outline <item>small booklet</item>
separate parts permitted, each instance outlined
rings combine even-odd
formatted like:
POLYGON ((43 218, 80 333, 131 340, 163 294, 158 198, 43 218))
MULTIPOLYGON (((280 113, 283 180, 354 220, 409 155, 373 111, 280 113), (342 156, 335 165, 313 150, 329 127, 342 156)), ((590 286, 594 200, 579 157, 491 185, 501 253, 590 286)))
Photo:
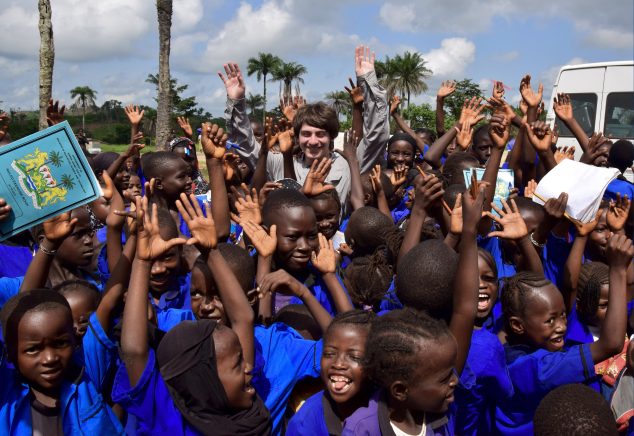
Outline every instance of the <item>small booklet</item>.
POLYGON ((12 210, 8 218, 0 222, 0 241, 28 229, 46 220, 95 200, 102 195, 100 185, 72 131, 67 121, 33 134, 0 148, 0 198, 4 198, 12 210))
MULTIPOLYGON (((514 173, 512 169, 506 169, 500 168, 498 171, 493 203, 499 208, 503 210, 503 206, 501 202, 502 199, 506 200, 510 194, 514 187, 514 173)), ((471 171, 476 170, 476 176, 478 181, 481 181, 484 175, 485 169, 483 168, 472 168, 463 170, 463 175, 467 189, 469 189, 471 184, 471 171)), ((497 215, 494 209, 492 212, 497 215)))

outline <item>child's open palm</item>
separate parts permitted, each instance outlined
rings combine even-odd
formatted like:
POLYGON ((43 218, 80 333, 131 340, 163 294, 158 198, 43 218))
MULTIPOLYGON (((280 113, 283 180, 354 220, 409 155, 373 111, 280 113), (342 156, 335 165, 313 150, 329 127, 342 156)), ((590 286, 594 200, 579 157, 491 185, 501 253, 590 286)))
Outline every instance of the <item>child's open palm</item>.
POLYGON ((486 215, 498 223, 504 228, 500 231, 494 231, 489 233, 488 237, 497 237, 510 240, 518 240, 528 235, 528 231, 525 223, 514 200, 510 199, 510 205, 502 198, 502 202, 504 210, 499 209, 494 203, 491 203, 493 209, 501 216, 498 217, 487 210, 486 215))
POLYGON ((137 217, 137 257, 141 260, 153 260, 161 256, 175 246, 185 244, 187 240, 180 238, 173 238, 166 242, 160 235, 158 216, 158 205, 152 204, 151 213, 147 197, 140 198, 136 197, 137 217))
POLYGON ((315 196, 327 191, 335 188, 332 184, 324 184, 326 178, 330 170, 332 163, 331 159, 328 157, 324 157, 318 162, 317 160, 313 161, 303 186, 302 191, 306 196, 315 196))
POLYGON ((259 256, 264 257, 271 257, 275 251, 277 244, 276 225, 271 225, 269 233, 262 227, 260 225, 250 221, 246 220, 241 223, 244 232, 248 237, 258 253, 259 256))
POLYGON ((322 274, 334 273, 336 269, 336 254, 334 248, 333 242, 320 233, 318 234, 319 246, 319 250, 317 253, 313 252, 311 256, 311 260, 314 267, 322 274))
POLYGON ((205 213, 204 215, 194 194, 190 194, 189 199, 185 193, 180 193, 180 199, 175 202, 178 210, 185 221, 190 231, 192 236, 186 243, 188 245, 196 245, 199 249, 208 250, 215 248, 217 244, 217 236, 214 222, 211 213, 211 208, 208 202, 205 203, 205 213))
POLYGON ((261 224, 262 220, 260 206, 257 200, 258 196, 256 188, 252 188, 251 193, 249 193, 249 190, 245 183, 241 183, 241 188, 244 194, 242 195, 235 187, 231 187, 232 192, 236 200, 234 204, 238 214, 231 213, 231 217, 236 223, 240 224, 244 221, 250 221, 256 224, 261 224))
POLYGON ((619 192, 616 195, 616 200, 610 201, 606 219, 608 226, 612 232, 617 232, 623 229, 628 217, 631 203, 627 195, 621 196, 619 192))

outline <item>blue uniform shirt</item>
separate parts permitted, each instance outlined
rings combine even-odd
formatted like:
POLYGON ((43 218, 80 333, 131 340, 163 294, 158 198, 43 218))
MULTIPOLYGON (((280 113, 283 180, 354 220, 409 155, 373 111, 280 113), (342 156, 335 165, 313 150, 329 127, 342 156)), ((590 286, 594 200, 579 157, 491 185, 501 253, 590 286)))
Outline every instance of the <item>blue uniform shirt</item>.
POLYGON ((504 350, 497 336, 484 329, 474 330, 465 368, 469 368, 475 377, 475 383, 467 388, 460 383, 456 389, 456 403, 457 407, 456 420, 456 433, 462 435, 486 435, 492 433, 492 423, 495 410, 495 402, 502 402, 513 394, 513 388, 506 364, 504 350))
POLYGON ((541 400, 552 390, 562 385, 592 381, 596 376, 589 344, 579 345, 560 352, 552 352, 542 349, 535 350, 525 345, 510 346, 506 344, 505 351, 509 374, 513 384, 514 392, 513 396, 505 401, 499 402, 496 409, 496 424, 498 432, 503 435, 529 435, 533 433, 533 421, 534 414, 541 400))

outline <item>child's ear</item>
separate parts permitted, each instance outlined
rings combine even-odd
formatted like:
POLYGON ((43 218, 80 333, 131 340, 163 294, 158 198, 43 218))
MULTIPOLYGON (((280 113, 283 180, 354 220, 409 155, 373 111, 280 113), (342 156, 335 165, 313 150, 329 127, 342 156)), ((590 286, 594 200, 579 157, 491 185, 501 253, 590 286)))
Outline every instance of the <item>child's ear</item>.
POLYGON ((518 335, 523 335, 525 332, 525 328, 523 322, 521 318, 516 316, 511 316, 509 320, 509 324, 513 334, 518 335))
POLYGON ((408 397, 408 391, 407 384, 399 380, 397 380, 391 384, 389 388, 390 390, 390 395, 395 399, 400 402, 405 402, 408 397))

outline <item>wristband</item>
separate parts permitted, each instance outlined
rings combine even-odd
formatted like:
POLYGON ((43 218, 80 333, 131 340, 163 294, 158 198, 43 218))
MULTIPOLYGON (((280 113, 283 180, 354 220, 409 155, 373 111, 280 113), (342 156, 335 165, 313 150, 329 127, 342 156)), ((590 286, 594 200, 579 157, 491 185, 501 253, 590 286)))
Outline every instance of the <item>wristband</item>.
POLYGON ((533 231, 529 236, 530 242, 536 247, 541 248, 545 247, 546 243, 547 242, 542 243, 538 243, 533 237, 534 233, 533 231))
POLYGON ((57 249, 54 249, 52 250, 44 247, 43 243, 39 248, 40 248, 40 252, 41 250, 45 255, 50 256, 55 256, 57 249))

